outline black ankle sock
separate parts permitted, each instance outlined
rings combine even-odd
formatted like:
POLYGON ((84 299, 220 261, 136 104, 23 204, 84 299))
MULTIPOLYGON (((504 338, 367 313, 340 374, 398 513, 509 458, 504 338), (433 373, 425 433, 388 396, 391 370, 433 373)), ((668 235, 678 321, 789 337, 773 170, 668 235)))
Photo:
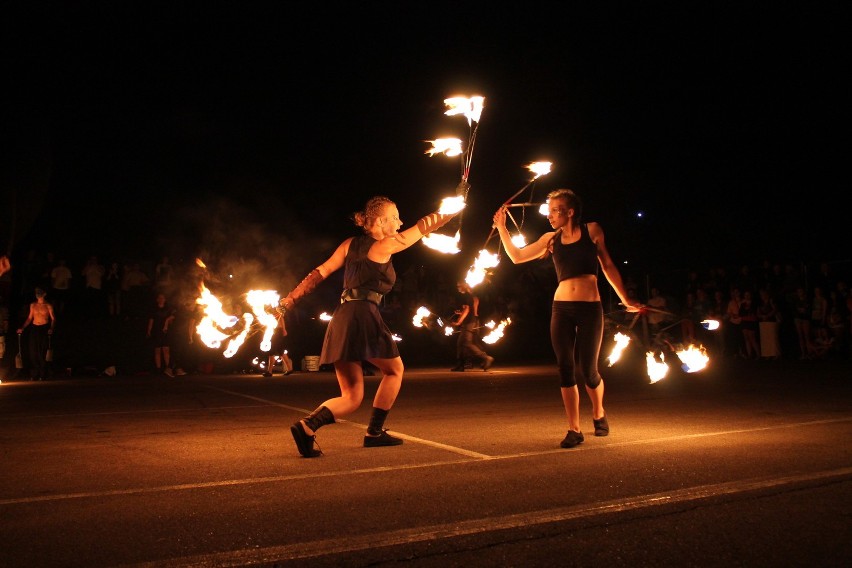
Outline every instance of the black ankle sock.
POLYGON ((374 407, 373 406, 371 416, 367 431, 368 434, 373 435, 377 435, 381 434, 384 423, 389 411, 374 407))

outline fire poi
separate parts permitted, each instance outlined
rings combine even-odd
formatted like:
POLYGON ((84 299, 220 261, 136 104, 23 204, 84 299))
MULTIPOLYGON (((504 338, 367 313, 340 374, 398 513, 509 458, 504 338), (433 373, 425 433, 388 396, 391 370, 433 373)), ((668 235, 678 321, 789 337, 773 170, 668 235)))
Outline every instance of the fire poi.
MULTIPOLYGON (((672 327, 680 324, 684 318, 680 318, 672 324, 662 329, 656 334, 651 347, 646 347, 646 369, 651 383, 656 383, 667 376, 670 364, 666 362, 666 351, 673 353, 681 363, 681 367, 684 372, 693 373, 705 369, 709 363, 709 356, 704 346, 691 344, 686 346, 676 345, 659 336, 672 327)), ((641 310, 635 313, 629 326, 616 332, 613 337, 614 343, 610 354, 607 358, 610 367, 617 362, 634 337, 632 329, 640 317, 645 313, 652 311, 674 316, 669 312, 648 306, 643 306, 641 310)), ((715 320, 703 320, 701 325, 708 330, 718 329, 720 323, 715 320)))

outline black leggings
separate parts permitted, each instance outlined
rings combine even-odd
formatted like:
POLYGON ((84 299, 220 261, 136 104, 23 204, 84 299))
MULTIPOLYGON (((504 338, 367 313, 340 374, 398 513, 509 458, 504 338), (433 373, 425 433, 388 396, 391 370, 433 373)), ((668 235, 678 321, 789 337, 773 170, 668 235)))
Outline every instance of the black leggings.
POLYGON ((550 328, 552 346, 556 357, 562 387, 574 387, 580 380, 592 389, 597 388, 602 379, 598 369, 598 363, 603 335, 603 309, 600 301, 553 301, 550 328))

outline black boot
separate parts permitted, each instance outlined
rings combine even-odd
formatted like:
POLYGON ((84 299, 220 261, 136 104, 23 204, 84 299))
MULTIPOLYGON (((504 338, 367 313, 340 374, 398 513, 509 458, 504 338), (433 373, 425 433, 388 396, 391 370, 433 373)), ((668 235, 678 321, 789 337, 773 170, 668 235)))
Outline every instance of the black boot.
POLYGON ((315 448, 315 437, 316 432, 321 426, 335 422, 334 416, 327 407, 322 406, 303 419, 305 423, 314 433, 313 435, 308 435, 303 424, 299 421, 292 425, 290 429, 298 450, 301 455, 306 458, 319 457, 323 452, 317 447, 315 448))
POLYGON ((450 371, 455 372, 464 372, 465 368, 465 364, 464 360, 459 359, 455 367, 451 368, 450 371))
POLYGON ((397 437, 391 436, 383 426, 389 411, 375 407, 373 407, 371 416, 367 431, 367 433, 364 438, 364 447, 372 447, 393 446, 402 444, 403 440, 397 437))

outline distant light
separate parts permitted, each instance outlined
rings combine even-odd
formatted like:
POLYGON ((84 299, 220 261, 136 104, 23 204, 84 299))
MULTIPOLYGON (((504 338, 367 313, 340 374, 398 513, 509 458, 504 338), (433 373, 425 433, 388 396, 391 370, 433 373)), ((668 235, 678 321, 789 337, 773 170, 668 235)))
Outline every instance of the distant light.
POLYGON ((627 259, 626 261, 625 259, 623 262, 624 265, 627 265, 628 263, 627 259))
POLYGON ((641 218, 644 217, 644 213, 641 211, 640 211, 636 213, 637 218, 641 218))

